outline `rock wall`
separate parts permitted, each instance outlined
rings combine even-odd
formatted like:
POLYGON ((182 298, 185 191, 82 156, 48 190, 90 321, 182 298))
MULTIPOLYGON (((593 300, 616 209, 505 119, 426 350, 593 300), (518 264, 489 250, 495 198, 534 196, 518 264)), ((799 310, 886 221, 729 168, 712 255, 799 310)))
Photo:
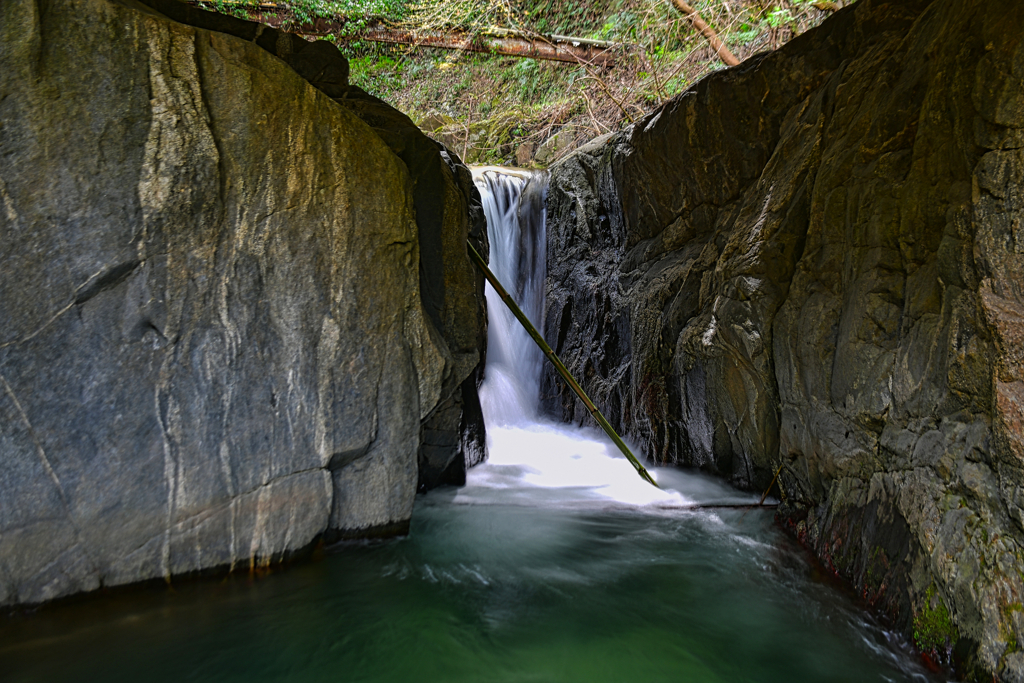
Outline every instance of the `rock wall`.
MULTIPOLYGON (((896 621, 932 658, 955 660, 962 674, 1024 680, 1024 335, 1024 5, 986 0, 862 0, 781 49, 711 76, 625 132, 596 141, 553 169, 548 211, 549 248, 546 335, 607 416, 657 461, 705 467, 748 489, 764 490, 780 469, 781 518, 835 570, 896 621)), ((569 421, 585 419, 564 386, 549 372, 542 389, 547 407, 569 421)))
POLYGON ((482 427, 472 410, 485 333, 482 285, 463 247, 480 205, 464 166, 435 145, 430 179, 394 153, 395 144, 421 145, 413 131, 389 138, 333 99, 348 96, 347 63, 333 47, 163 0, 11 0, 0 3, 0 604, 34 603, 78 591, 212 568, 266 564, 308 546, 318 538, 395 532, 407 525, 420 479, 457 480, 467 461, 482 457, 482 427), (417 188, 430 182, 440 208, 429 213, 418 200, 417 188), (447 450, 418 467, 439 432, 447 450))

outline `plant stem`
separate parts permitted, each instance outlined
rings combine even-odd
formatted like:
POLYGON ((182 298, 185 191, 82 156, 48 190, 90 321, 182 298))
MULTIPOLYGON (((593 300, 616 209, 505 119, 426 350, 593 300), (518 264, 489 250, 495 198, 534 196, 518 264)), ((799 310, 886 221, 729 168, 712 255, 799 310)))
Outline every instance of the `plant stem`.
POLYGON ((559 373, 612 440, 634 467, 640 476, 654 486, 658 486, 646 469, 634 455, 607 420, 571 375, 568 370, 490 270, 484 260, 471 243, 467 243, 470 256, 506 305, 527 331, 559 373))

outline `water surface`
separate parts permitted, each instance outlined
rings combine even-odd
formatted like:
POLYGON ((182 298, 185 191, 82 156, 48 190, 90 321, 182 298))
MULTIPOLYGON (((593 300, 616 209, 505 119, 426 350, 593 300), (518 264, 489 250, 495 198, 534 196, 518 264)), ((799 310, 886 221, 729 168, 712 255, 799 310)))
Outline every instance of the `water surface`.
POLYGON ((172 587, 129 590, 48 607, 32 615, 0 619, 0 681, 266 681, 270 682, 367 681, 581 681, 760 681, 931 681, 909 650, 831 583, 823 580, 810 558, 774 525, 770 511, 683 510, 695 501, 744 502, 752 499, 704 476, 663 469, 654 470, 665 493, 642 482, 625 460, 610 453, 594 435, 538 424, 529 429, 496 429, 492 439, 533 448, 530 460, 514 457, 517 447, 492 449, 491 461, 472 470, 466 488, 440 490, 419 497, 408 539, 340 546, 319 561, 296 565, 260 578, 241 577, 183 582, 172 587), (613 473, 614 485, 593 474, 595 469, 613 473), (559 445, 555 452, 536 450, 539 441, 559 445), (591 480, 575 479, 580 468, 591 480))

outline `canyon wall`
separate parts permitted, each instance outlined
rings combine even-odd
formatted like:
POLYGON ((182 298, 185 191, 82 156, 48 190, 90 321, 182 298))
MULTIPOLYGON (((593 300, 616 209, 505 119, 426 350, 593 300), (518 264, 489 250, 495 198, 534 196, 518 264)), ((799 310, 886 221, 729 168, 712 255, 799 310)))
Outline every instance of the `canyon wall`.
MULTIPOLYGON (((963 675, 1024 681, 1024 229, 1024 5, 986 0, 862 0, 783 47, 712 75, 622 133, 601 138, 553 168, 549 196, 546 337, 612 422, 656 461, 703 467, 751 490, 764 491, 779 472, 780 518, 832 568, 906 632, 934 659, 953 661, 963 675)), ((549 371, 541 388, 546 407, 567 421, 587 419, 562 382, 549 371)))
POLYGON ((286 557, 320 539, 402 532, 407 526, 417 488, 463 478, 466 464, 483 458, 483 429, 476 394, 486 336, 482 283, 463 246, 470 234, 486 249, 482 217, 468 169, 391 108, 347 85, 347 63, 336 48, 166 0, 6 0, 0 4, 0 604, 33 603, 84 590, 212 568, 250 567, 286 557))

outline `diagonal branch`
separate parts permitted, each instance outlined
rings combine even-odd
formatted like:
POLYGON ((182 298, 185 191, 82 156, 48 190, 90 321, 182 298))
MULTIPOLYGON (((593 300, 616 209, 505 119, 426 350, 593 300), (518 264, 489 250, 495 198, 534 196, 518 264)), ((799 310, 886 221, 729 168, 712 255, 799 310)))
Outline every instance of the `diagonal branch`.
POLYGON ((703 34, 722 61, 728 66, 737 66, 740 62, 719 37, 715 31, 703 20, 696 10, 683 0, 672 0, 673 6, 689 20, 696 30, 703 34))

